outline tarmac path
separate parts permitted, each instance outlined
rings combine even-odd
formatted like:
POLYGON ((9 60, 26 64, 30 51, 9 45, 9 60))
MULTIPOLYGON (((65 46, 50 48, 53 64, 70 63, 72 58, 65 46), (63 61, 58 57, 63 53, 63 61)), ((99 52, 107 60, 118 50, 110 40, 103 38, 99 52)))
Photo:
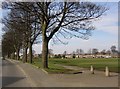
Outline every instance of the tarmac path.
POLYGON ((40 69, 36 68, 33 66, 27 63, 23 63, 18 61, 12 60, 4 60, 2 64, 2 87, 118 87, 118 75, 117 73, 111 76, 112 77, 107 77, 101 72, 97 72, 94 74, 89 73, 91 72, 85 72, 78 74, 48 74, 43 71, 40 69))

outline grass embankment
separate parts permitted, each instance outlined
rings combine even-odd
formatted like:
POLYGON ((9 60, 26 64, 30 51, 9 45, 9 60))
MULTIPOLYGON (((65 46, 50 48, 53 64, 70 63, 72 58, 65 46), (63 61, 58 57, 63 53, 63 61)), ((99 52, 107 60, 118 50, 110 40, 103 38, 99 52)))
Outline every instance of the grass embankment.
MULTIPOLYGON (((86 58, 72 59, 55 59, 53 58, 49 59, 49 69, 44 69, 50 73, 72 73, 70 72, 74 70, 66 69, 64 67, 57 65, 57 64, 69 66, 77 66, 83 68, 90 68, 91 65, 94 65, 92 66, 96 69, 94 70, 99 70, 104 71, 106 66, 108 66, 110 71, 113 72, 118 72, 118 59, 116 58, 111 58, 107 59, 103 58, 86 58)), ((38 67, 42 68, 42 64, 41 59, 34 59, 34 61, 33 65, 37 66, 38 67)))

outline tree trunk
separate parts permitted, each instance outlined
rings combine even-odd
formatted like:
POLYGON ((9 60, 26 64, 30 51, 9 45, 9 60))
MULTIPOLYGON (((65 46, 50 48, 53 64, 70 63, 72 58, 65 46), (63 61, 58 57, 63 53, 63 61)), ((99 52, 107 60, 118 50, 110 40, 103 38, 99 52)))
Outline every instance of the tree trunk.
POLYGON ((42 50, 42 60, 43 68, 48 68, 48 40, 43 37, 42 50))
POLYGON ((27 62, 27 51, 28 47, 26 47, 25 46, 24 51, 23 55, 24 53, 23 58, 23 63, 27 62))
POLYGON ((8 51, 7 57, 10 58, 10 55, 8 51))
POLYGON ((15 54, 14 51, 11 55, 11 59, 15 59, 15 54))
POLYGON ((19 58, 19 48, 18 50, 17 48, 16 53, 17 60, 19 60, 20 56, 19 58))
POLYGON ((29 42, 29 59, 30 63, 34 62, 32 60, 33 55, 32 57, 33 54, 32 53, 32 44, 33 43, 29 42))
POLYGON ((5 60, 5 56, 3 56, 2 60, 5 60))
POLYGON ((49 40, 46 34, 46 32, 47 24, 45 20, 43 18, 42 25, 42 64, 43 68, 48 68, 48 46, 49 40))

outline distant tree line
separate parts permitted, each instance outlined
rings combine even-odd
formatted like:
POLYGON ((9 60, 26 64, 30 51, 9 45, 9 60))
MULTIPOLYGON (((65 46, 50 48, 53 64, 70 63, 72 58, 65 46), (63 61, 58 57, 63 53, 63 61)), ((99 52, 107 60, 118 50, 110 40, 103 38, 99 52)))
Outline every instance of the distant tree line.
POLYGON ((102 55, 107 55, 111 56, 112 55, 116 55, 117 54, 118 55, 119 54, 118 50, 117 50, 115 45, 114 45, 112 46, 111 47, 109 50, 102 49, 104 50, 99 51, 97 48, 89 49, 88 52, 85 53, 84 50, 80 49, 76 49, 78 50, 71 52, 73 53, 67 53, 67 51, 64 51, 63 54, 54 54, 54 58, 66 58, 66 55, 71 55, 73 59, 74 58, 75 58, 77 54, 78 59, 80 55, 94 55, 95 56, 99 54, 102 55))

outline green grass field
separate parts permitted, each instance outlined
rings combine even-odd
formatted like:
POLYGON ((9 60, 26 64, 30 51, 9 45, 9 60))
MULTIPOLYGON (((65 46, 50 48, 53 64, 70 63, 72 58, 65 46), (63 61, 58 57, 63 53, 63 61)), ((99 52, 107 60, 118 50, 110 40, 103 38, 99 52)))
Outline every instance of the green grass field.
MULTIPOLYGON (((113 72, 118 72, 118 58, 107 58, 109 59, 103 58, 86 58, 72 59, 58 59, 50 58, 49 61, 49 69, 44 69, 50 73, 69 73, 69 72, 74 70, 66 69, 64 67, 57 65, 56 64, 72 66, 77 66, 83 68, 90 68, 90 67, 92 64, 96 71, 97 70, 104 71, 106 66, 108 66, 110 71, 113 72)), ((41 59, 34 59, 34 64, 32 64, 38 67, 42 68, 42 64, 41 59)))

